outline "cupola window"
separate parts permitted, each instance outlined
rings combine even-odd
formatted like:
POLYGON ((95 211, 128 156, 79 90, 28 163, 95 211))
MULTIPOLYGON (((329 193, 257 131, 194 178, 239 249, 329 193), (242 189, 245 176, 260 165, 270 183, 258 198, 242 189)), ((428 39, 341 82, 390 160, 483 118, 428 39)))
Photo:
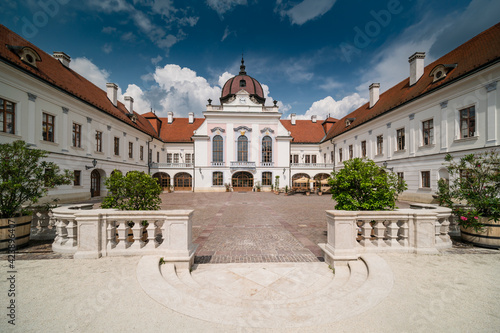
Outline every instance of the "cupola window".
POLYGON ((239 85, 241 87, 246 87, 246 80, 242 79, 241 78, 239 85))

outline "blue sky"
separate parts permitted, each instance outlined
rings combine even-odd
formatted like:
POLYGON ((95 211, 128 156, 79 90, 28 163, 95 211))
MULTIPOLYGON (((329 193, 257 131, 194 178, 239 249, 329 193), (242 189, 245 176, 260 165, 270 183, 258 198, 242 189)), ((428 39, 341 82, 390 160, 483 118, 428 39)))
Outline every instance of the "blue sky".
POLYGON ((0 4, 0 22, 50 54, 54 51, 63 51, 72 57, 71 67, 105 90, 105 82, 118 83, 121 95, 131 95, 135 100, 135 110, 142 114, 153 108, 160 116, 166 116, 167 111, 174 111, 175 116, 186 116, 190 111, 200 118, 209 98, 217 102, 223 83, 238 72, 242 53, 244 54, 247 73, 262 83, 268 96, 267 105, 276 99, 286 119, 292 112, 305 119, 316 113, 321 119, 329 114, 339 118, 366 102, 370 83, 379 82, 383 92, 409 75, 408 57, 417 51, 426 52, 426 65, 499 21, 500 0, 431 1, 409 0, 368 1, 354 0, 155 0, 24 0, 2 0, 0 4))

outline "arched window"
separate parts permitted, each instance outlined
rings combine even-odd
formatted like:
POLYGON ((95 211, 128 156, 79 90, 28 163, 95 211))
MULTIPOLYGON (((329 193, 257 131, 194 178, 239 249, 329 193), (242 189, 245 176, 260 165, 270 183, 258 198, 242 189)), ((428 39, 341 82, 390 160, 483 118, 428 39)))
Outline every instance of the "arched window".
POLYGON ((223 140, 222 136, 218 135, 217 135, 213 137, 213 145, 212 149, 213 157, 213 162, 223 162, 223 140))
POLYGON ((262 162, 272 162, 272 140, 269 136, 265 136, 262 140, 262 162))
POLYGON ((241 162, 247 162, 248 160, 248 141, 247 137, 242 135, 238 139, 238 161, 241 162))

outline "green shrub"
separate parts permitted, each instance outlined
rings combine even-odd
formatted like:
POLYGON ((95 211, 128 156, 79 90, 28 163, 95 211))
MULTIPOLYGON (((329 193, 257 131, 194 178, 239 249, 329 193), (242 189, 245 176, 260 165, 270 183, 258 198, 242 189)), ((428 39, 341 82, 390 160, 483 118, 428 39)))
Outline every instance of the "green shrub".
POLYGON ((398 178, 396 174, 387 172, 384 168, 378 166, 371 160, 364 160, 360 158, 355 158, 344 162, 344 168, 338 171, 332 172, 329 181, 331 188, 332 198, 337 202, 335 209, 340 210, 359 211, 376 210, 394 210, 398 194, 407 189, 406 183, 398 178))
POLYGON ((48 156, 48 152, 42 150, 30 148, 24 141, 19 140, 9 144, 0 144, 0 218, 6 218, 13 217, 20 213, 22 205, 31 205, 38 202, 38 200, 47 194, 48 190, 60 185, 70 184, 73 177, 72 173, 68 169, 61 173, 58 165, 52 162, 42 161, 42 159, 48 156))
POLYGON ((105 182, 108 192, 102 203, 102 208, 113 208, 121 210, 158 210, 161 203, 160 195, 163 191, 156 179, 143 172, 135 171, 130 171, 125 176, 120 172, 113 172, 110 177, 106 178, 105 182))

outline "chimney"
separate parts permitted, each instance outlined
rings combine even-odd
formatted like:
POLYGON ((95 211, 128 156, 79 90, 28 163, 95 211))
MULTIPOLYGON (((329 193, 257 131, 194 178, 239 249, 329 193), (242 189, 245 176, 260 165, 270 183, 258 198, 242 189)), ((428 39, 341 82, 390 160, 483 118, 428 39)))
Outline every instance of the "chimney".
POLYGON ((291 123, 292 125, 296 125, 296 115, 297 114, 293 113, 291 115, 291 123))
POLYGON ((371 108, 378 102, 379 98, 379 93, 380 83, 372 83, 369 87, 369 94, 370 102, 369 107, 371 108))
POLYGON ((70 62, 71 60, 70 56, 69 56, 63 52, 57 51, 52 53, 54 58, 59 60, 65 67, 69 67, 70 62))
POLYGON ((413 54, 413 55, 409 57, 410 69, 410 77, 409 82, 410 86, 414 85, 420 78, 423 75, 424 71, 424 66, 425 52, 417 52, 413 54))
POLYGON ((134 99, 130 96, 124 96, 125 104, 126 107, 130 114, 133 114, 133 107, 134 99))
POLYGON ((112 83, 108 83, 106 84, 107 90, 107 95, 108 99, 112 102, 114 106, 117 106, 117 93, 118 87, 116 84, 112 83))
POLYGON ((318 122, 317 121, 317 115, 312 115, 311 117, 311 121, 314 123, 318 122))
POLYGON ((189 114, 189 124, 192 124, 194 121, 194 114, 195 113, 191 112, 189 114))
POLYGON ((173 121, 173 113, 174 112, 170 111, 168 113, 168 122, 170 125, 173 121))

